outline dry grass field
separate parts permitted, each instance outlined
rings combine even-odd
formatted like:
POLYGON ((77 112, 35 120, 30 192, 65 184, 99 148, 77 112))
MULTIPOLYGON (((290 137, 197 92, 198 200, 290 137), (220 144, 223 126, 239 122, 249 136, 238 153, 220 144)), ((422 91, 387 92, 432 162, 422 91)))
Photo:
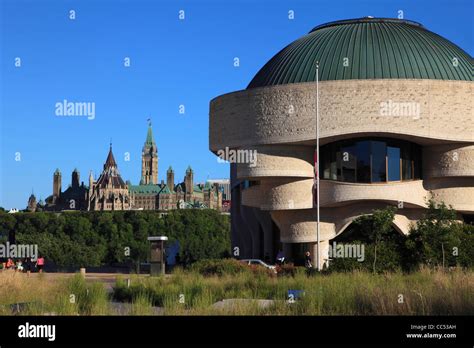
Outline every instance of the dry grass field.
POLYGON ((474 315, 474 272, 458 270, 448 271, 424 269, 418 272, 407 274, 399 273, 373 274, 364 272, 336 273, 308 277, 303 273, 298 273, 293 276, 274 277, 264 274, 245 273, 234 275, 204 276, 197 273, 178 269, 170 276, 163 277, 105 274, 88 274, 84 280, 79 274, 48 273, 28 275, 11 271, 0 271, 0 315, 117 315, 116 302, 124 302, 128 308, 125 314, 140 315, 162 314, 167 315, 456 315, 474 315), (288 296, 288 290, 302 290, 302 295, 292 301, 288 296), (214 303, 225 300, 220 306, 214 303))

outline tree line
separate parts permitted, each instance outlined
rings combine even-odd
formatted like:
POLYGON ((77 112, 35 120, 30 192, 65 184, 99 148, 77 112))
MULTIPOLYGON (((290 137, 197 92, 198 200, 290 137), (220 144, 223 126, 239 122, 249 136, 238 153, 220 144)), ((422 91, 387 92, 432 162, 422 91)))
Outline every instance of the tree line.
POLYGON ((59 267, 87 267, 129 263, 135 265, 148 260, 150 251, 147 236, 165 235, 169 238, 168 245, 178 242, 180 247, 177 257, 179 263, 186 266, 200 259, 230 257, 230 229, 229 216, 223 215, 214 210, 190 210, 175 210, 166 214, 150 211, 77 212, 64 212, 60 213, 48 212, 24 213, 9 214, 0 210, 0 244, 13 239, 18 244, 37 244, 39 251, 49 263, 53 263, 59 267))
POLYGON ((474 268, 474 225, 464 223, 460 220, 456 211, 442 203, 437 203, 430 199, 427 205, 427 210, 422 218, 411 226, 408 236, 403 235, 393 229, 392 225, 396 211, 395 207, 388 207, 384 209, 374 210, 373 214, 362 216, 355 220, 350 229, 334 240, 340 243, 365 244, 365 262, 358 262, 354 259, 334 259, 330 267, 332 271, 358 269, 376 272, 391 271, 411 271, 423 266, 444 268, 453 267, 474 268))

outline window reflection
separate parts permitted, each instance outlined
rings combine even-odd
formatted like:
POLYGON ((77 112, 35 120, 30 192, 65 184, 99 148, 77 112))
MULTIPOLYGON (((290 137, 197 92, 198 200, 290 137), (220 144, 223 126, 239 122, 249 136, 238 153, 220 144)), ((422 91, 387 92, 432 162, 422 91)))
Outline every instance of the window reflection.
POLYGON ((333 143, 322 146, 320 150, 321 162, 321 171, 323 179, 342 181, 346 182, 371 183, 406 180, 421 179, 421 148, 416 144, 400 140, 380 138, 370 139, 365 138, 363 139, 347 140, 333 143))
POLYGON ((372 169, 372 182, 381 182, 386 181, 386 152, 387 150, 386 143, 381 141, 371 141, 371 147, 372 169))
POLYGON ((400 181, 401 170, 400 167, 400 148, 397 147, 387 146, 387 154, 388 180, 391 181, 400 181))

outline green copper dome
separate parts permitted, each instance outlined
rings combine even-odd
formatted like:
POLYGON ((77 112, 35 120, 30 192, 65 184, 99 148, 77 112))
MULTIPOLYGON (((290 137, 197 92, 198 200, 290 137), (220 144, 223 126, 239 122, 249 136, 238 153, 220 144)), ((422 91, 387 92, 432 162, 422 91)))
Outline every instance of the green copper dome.
POLYGON ((472 81, 472 57, 453 43, 426 29, 419 23, 405 20, 367 17, 359 19, 337 21, 317 26, 308 34, 290 44, 274 56, 256 75, 247 88, 294 83, 311 82, 316 81, 316 62, 319 62, 319 80, 380 79, 428 79, 472 81))

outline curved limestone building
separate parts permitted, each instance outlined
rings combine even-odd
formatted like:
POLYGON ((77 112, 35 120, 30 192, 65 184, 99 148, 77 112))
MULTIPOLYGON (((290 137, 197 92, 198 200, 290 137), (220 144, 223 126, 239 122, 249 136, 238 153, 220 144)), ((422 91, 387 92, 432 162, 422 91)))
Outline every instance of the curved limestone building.
POLYGON ((412 21, 368 17, 360 19, 332 22, 318 26, 277 53, 255 76, 246 89, 216 97, 210 103, 210 148, 216 155, 231 154, 232 208, 232 242, 240 257, 252 257, 273 260, 279 248, 283 247, 286 256, 296 258, 309 249, 315 256, 316 228, 316 211, 313 198, 314 158, 316 139, 316 62, 319 62, 320 167, 321 263, 327 258, 328 242, 340 234, 359 216, 389 205, 398 206, 393 227, 403 234, 409 233, 409 225, 421 217, 430 197, 454 207, 464 220, 472 220, 474 212, 474 135, 472 57, 458 46, 412 21))

